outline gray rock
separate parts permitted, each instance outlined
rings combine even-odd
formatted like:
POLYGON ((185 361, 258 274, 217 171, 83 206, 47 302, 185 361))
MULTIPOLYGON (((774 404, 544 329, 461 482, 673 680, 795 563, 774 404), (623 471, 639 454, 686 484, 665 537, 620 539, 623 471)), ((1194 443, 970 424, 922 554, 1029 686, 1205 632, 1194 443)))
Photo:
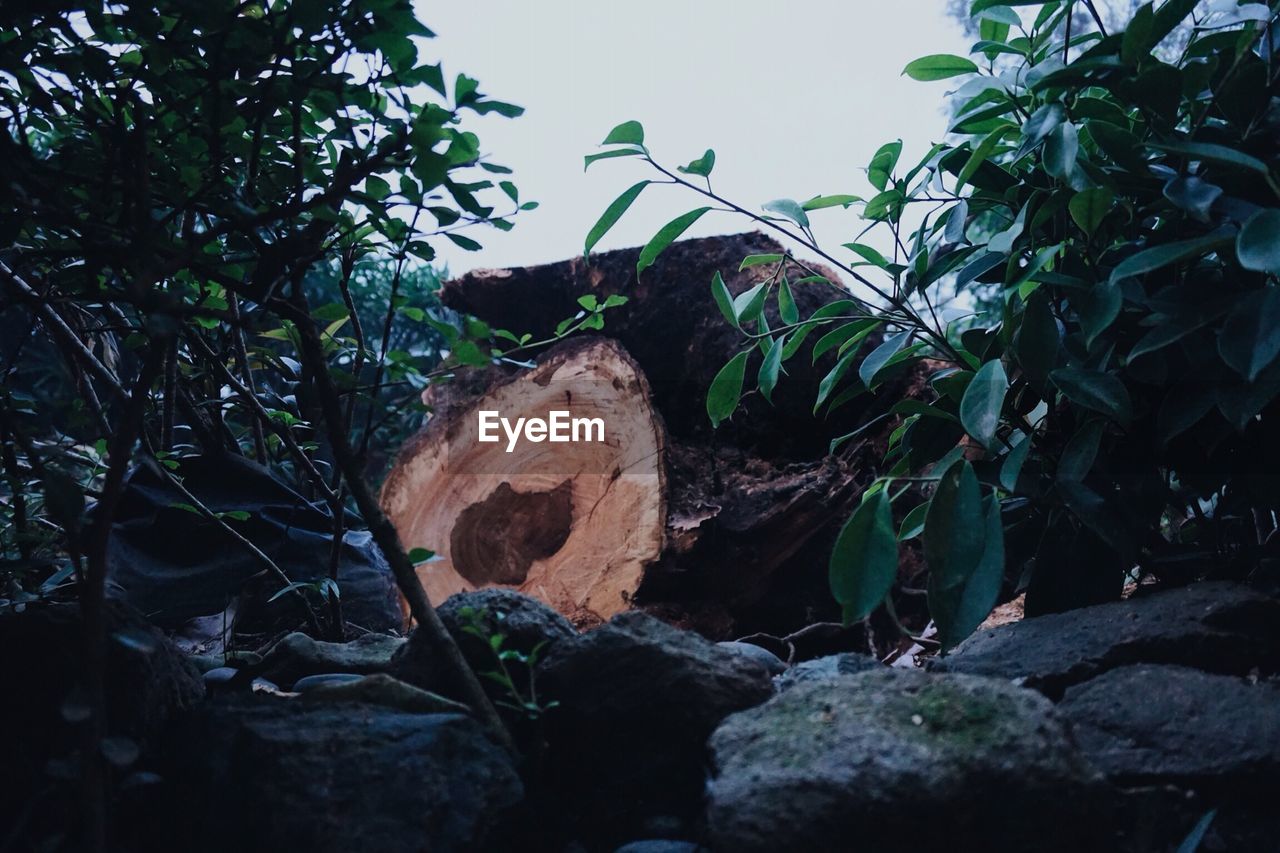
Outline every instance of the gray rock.
POLYGON ((557 644, 536 672, 539 694, 560 703, 548 716, 549 774, 563 809, 582 836, 613 844, 645 836, 645 819, 664 814, 688 822, 699 813, 705 775, 706 739, 725 715, 762 703, 774 693, 768 669, 755 659, 720 647, 697 634, 678 629, 642 612, 627 612, 570 642, 557 644))
POLYGON ((660 839, 649 839, 632 841, 617 848, 613 853, 706 853, 706 849, 694 842, 678 840, 660 839))
POLYGON ((724 641, 716 644, 720 647, 748 657, 758 661, 764 665, 771 675, 778 675, 787 669, 786 663, 773 653, 763 647, 751 643, 736 641, 724 641))
MULTIPOLYGON (((538 600, 509 589, 496 587, 451 595, 437 610, 441 620, 473 668, 481 672, 497 669, 493 650, 487 641, 463 630, 474 623, 487 637, 500 632, 505 638, 502 648, 543 657, 558 644, 577 636, 576 630, 560 613, 538 600)), ((450 682, 447 668, 430 647, 425 631, 415 630, 393 659, 390 674, 403 681, 456 699, 461 697, 458 687, 450 682)), ((508 668, 521 690, 527 688, 527 668, 513 662, 508 668)), ((509 700, 500 688, 486 681, 485 687, 494 695, 509 700)))
POLYGON ((405 639, 386 635, 369 633, 346 643, 335 643, 316 640, 304 634, 296 632, 287 635, 270 648, 259 664, 252 667, 255 674, 282 684, 292 684, 306 676, 325 673, 344 672, 364 675, 387 671, 394 653, 406 643, 405 639))
POLYGON ((203 680, 207 688, 211 689, 215 689, 229 686, 240 674, 240 670, 230 667, 223 666, 207 670, 203 674, 203 680))
POLYGON ((471 714, 467 706, 405 683, 383 673, 366 676, 358 676, 353 680, 332 681, 315 685, 305 692, 302 698, 309 701, 361 702, 390 708, 411 713, 452 713, 471 714))
POLYGON ((834 851, 900 849, 906 838, 915 849, 1088 850, 1107 833, 1106 788, 1098 774, 1078 755, 1047 699, 1001 680, 885 668, 856 675, 798 684, 764 705, 729 717, 710 738, 716 773, 708 788, 709 845, 716 850, 751 851, 797 850, 834 851))
POLYGON ((980 674, 1016 680, 1057 700, 1065 689, 1122 665, 1138 663, 1173 663, 1227 674, 1245 674, 1255 666, 1270 673, 1280 666, 1280 602, 1233 582, 1198 584, 1121 601, 1023 620, 974 634, 946 656, 934 659, 930 668, 935 671, 980 674))
POLYGON ((1067 689, 1058 711, 1070 721, 1082 751, 1096 767, 1120 784, 1172 784, 1216 790, 1241 790, 1263 784, 1275 791, 1280 784, 1280 684, 1265 682, 1254 684, 1236 677, 1210 674, 1182 667, 1163 665, 1137 665, 1115 669, 1086 683, 1067 689))
POLYGON ((323 686, 335 686, 359 681, 365 677, 354 673, 321 673, 303 677, 292 685, 292 692, 304 693, 323 686))
POLYGON ((878 670, 885 668, 878 660, 868 655, 850 652, 821 657, 795 664, 773 680, 778 691, 786 690, 803 683, 828 680, 862 672, 878 670))
POLYGON ((357 850, 405 853, 502 849, 495 832, 505 813, 522 798, 522 784, 507 755, 488 739, 476 721, 463 715, 403 713, 372 705, 237 696, 208 703, 174 730, 165 773, 176 804, 168 849, 267 851, 294 850, 341 853, 357 850))

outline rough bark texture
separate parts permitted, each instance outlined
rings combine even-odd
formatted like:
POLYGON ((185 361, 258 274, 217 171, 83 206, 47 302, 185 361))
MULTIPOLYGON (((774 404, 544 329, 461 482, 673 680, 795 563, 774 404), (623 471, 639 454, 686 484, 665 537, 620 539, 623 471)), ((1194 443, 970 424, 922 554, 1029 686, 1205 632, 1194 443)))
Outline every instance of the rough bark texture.
MULTIPOLYGON (((733 418, 713 431, 705 411, 706 391, 716 373, 744 344, 743 336, 724 321, 711 295, 710 280, 718 270, 735 296, 770 275, 768 266, 737 270, 745 255, 783 251, 760 233, 678 242, 637 280, 634 249, 531 268, 475 272, 445 285, 442 300, 453 309, 474 314, 493 326, 541 338, 578 310, 580 296, 626 295, 628 304, 608 311, 603 332, 571 339, 542 352, 534 370, 488 367, 427 391, 434 414, 425 430, 407 445, 382 491, 382 501, 407 544, 432 549, 447 559, 419 567, 432 597, 489 584, 509 585, 547 601, 583 627, 636 605, 716 636, 737 630, 733 617, 761 599, 781 574, 809 572, 814 561, 802 550, 838 526, 873 473, 889 423, 830 455, 829 442, 888 409, 912 377, 891 380, 888 393, 857 399, 825 417, 811 414, 818 384, 834 363, 834 352, 812 362, 811 349, 819 330, 788 363, 772 405, 750 392, 733 418), (618 413, 628 437, 604 451, 596 445, 532 445, 526 458, 514 460, 501 444, 475 444, 478 410, 508 408, 545 417, 552 402, 566 402, 555 373, 586 373, 588 367, 618 374, 604 406, 618 413), (597 479, 618 469, 647 486, 602 515, 597 479), (564 459, 584 459, 575 473, 564 459)), ((839 287, 818 282, 792 287, 801 317, 849 295, 839 287)), ((771 300, 765 314, 772 329, 783 325, 771 300)), ((761 355, 754 351, 746 370, 751 388, 761 355)))
MULTIPOLYGON (((707 388, 724 363, 743 346, 743 336, 723 319, 712 297, 710 283, 717 270, 734 296, 769 277, 771 266, 763 265, 737 271, 741 260, 749 254, 782 253, 784 247, 760 233, 680 241, 664 251, 655 265, 636 278, 637 248, 533 267, 474 272, 445 284, 440 297, 449 308, 478 316, 495 327, 533 334, 536 340, 552 333, 559 322, 579 311, 578 297, 590 294, 602 301, 610 295, 626 296, 628 304, 608 311, 603 335, 619 341, 644 372, 672 439, 739 448, 762 458, 811 459, 825 455, 830 438, 856 426, 860 419, 856 401, 828 418, 814 418, 811 410, 819 382, 835 361, 830 355, 812 365, 809 346, 786 363, 787 375, 775 392, 773 406, 753 394, 732 420, 713 431, 703 404, 707 388)), ((818 282, 792 286, 799 314, 804 318, 823 305, 850 296, 839 286, 818 282)), ((765 313, 772 328, 783 326, 772 300, 765 313)), ((753 378, 761 357, 757 351, 748 364, 748 378, 753 378)), ((841 279, 829 270, 815 268, 837 284, 841 279)))

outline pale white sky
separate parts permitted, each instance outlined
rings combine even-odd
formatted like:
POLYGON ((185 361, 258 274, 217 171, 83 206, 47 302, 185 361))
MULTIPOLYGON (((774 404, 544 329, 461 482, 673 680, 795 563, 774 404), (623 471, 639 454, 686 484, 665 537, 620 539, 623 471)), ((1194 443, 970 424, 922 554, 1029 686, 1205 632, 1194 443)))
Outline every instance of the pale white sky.
MULTIPOLYGON (((493 160, 512 167, 523 200, 539 200, 539 209, 520 215, 511 233, 483 227, 474 233, 485 249, 468 253, 439 240, 436 247, 454 275, 478 267, 503 267, 561 260, 581 254, 585 235, 608 204, 629 185, 650 175, 642 164, 623 159, 599 162, 584 174, 582 160, 615 124, 634 118, 645 124, 647 144, 658 161, 681 166, 712 147, 718 155, 713 180, 717 192, 750 208, 780 196, 802 200, 820 193, 872 194, 862 171, 879 144, 900 137, 905 143, 903 163, 912 163, 944 135, 946 82, 919 83, 899 75, 906 62, 930 53, 967 53, 968 42, 941 0, 789 0, 643 0, 633 3, 580 0, 481 0, 443 4, 416 0, 420 17, 439 37, 423 45, 423 59, 442 60, 447 80, 461 71, 479 79, 484 94, 526 107, 525 115, 512 121, 494 115, 467 119, 493 160)), ((643 244, 667 220, 701 203, 691 192, 650 186, 597 250, 643 244)), ((836 249, 862 229, 854 212, 835 209, 813 214, 820 241, 836 249)), ((708 214, 687 236, 745 231, 749 223, 728 214, 708 214)))

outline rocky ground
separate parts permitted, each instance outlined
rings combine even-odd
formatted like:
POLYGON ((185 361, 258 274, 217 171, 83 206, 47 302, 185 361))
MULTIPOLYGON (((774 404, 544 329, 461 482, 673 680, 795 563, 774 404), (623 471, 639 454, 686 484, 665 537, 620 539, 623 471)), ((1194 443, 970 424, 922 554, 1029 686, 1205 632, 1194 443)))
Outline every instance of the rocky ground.
MULTIPOLYGON (((1280 680, 1280 600, 1237 584, 1207 583, 1134 595, 1125 601, 993 627, 924 666, 887 666, 853 652, 790 662, 753 643, 713 643, 639 612, 628 612, 583 635, 539 602, 500 589, 455 596, 441 607, 441 616, 504 709, 519 747, 514 755, 488 739, 419 638, 369 634, 339 645, 291 633, 260 653, 202 658, 177 650, 162 633, 122 606, 112 611, 112 760, 119 768, 111 821, 121 850, 420 851, 512 850, 661 852, 694 851, 1001 850, 1272 851, 1280 847, 1280 680)), ((76 616, 74 606, 35 606, 0 618, 0 659, 10 692, 3 709, 6 746, 5 849, 37 849, 31 839, 57 838, 74 806, 76 616)))

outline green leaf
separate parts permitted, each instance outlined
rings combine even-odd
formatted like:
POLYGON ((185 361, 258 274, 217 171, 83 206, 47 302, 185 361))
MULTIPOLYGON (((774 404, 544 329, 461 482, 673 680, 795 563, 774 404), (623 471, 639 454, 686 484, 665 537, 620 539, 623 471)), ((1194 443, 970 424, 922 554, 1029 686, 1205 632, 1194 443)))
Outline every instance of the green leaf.
POLYGON ((1033 5, 1043 5, 1046 0, 974 0, 970 8, 970 14, 974 16, 991 8, 1001 6, 1011 7, 1033 5))
POLYGON ((1125 278, 1141 275, 1186 259, 1199 257, 1230 243, 1235 235, 1227 228, 1221 228, 1208 235, 1198 238, 1168 243, 1141 251, 1125 259, 1112 270, 1110 279, 1117 282, 1125 278))
POLYGON ((1068 205, 1068 209, 1072 218, 1085 234, 1092 237, 1098 226, 1110 212, 1114 203, 1114 192, 1104 187, 1097 187, 1084 190, 1074 195, 1068 205))
POLYGON ((778 303, 779 317, 784 324, 791 325, 799 322, 799 311, 795 303, 789 282, 784 275, 781 282, 778 295, 778 303))
POLYGON ((1003 528, 999 501, 992 495, 983 502, 982 519, 982 551, 975 565, 967 574, 945 572, 942 577, 937 577, 931 567, 928 593, 930 611, 938 630, 938 638, 944 653, 953 648, 975 631, 991 612, 997 601, 1004 577, 1005 559, 1003 528))
POLYGON ((901 191, 893 187, 875 196, 865 204, 863 214, 864 219, 879 220, 896 219, 901 213, 906 198, 901 191))
POLYGON ((960 170, 957 174, 957 192, 970 181, 979 168, 987 161, 1008 130, 1002 127, 992 131, 985 137, 972 152, 960 170))
POLYGON ((766 211, 780 215, 794 222, 804 228, 808 228, 810 223, 803 207, 792 199, 777 199, 766 203, 761 207, 766 211))
POLYGON ((830 350, 837 347, 842 347, 847 343, 861 341, 873 330, 880 325, 880 320, 868 318, 854 321, 841 325, 819 338, 812 351, 812 360, 816 363, 817 359, 830 350))
POLYGON ((1161 5, 1160 9, 1156 11, 1148 37, 1148 43, 1153 47, 1157 45, 1177 27, 1194 9, 1197 4, 1197 0, 1166 0, 1161 5))
POLYGON ((653 264, 662 251, 678 238, 686 230, 711 208, 703 207, 688 212, 676 218, 663 227, 642 249, 636 268, 637 276, 653 264))
POLYGON ((1244 169, 1265 176, 1269 174, 1266 163, 1257 158, 1226 146, 1208 143, 1185 141, 1173 143, 1147 143, 1149 147, 1173 153, 1181 154, 1193 160, 1208 161, 1244 169))
POLYGON ((929 505, 927 501, 912 509, 904 518, 898 533, 898 541, 905 541, 915 538, 923 532, 929 505))
POLYGON ((370 175, 365 180, 365 191, 368 195, 377 200, 382 200, 391 194, 391 188, 388 182, 381 177, 370 175))
POLYGON ((622 123, 613 128, 601 144, 605 145, 614 144, 625 144, 642 146, 644 142, 644 131, 642 125, 635 120, 622 123))
POLYGON ((1015 492, 1017 487, 1018 479, 1032 446, 1032 436, 1026 436, 1012 447, 1002 463, 999 476, 999 481, 1002 488, 1009 492, 1015 492))
POLYGON ((876 376, 910 340, 913 330, 907 329, 888 337, 865 358, 859 368, 858 373, 864 384, 870 389, 876 376))
POLYGON ((1275 276, 1280 276, 1280 209, 1263 209, 1252 215, 1244 224, 1237 238, 1236 249, 1239 262, 1246 269, 1269 273, 1275 276))
POLYGON ((1037 290, 1027 300, 1025 309, 1015 337, 1014 347, 1019 364, 1030 379, 1042 382, 1057 363, 1060 344, 1060 331, 1047 298, 1041 290, 1037 290))
POLYGON ((592 249, 607 232, 612 228, 650 182, 643 180, 633 185, 612 202, 588 233, 585 244, 584 255, 589 255, 592 249))
POLYGON ((1209 222, 1209 210, 1223 193, 1222 188, 1207 182, 1195 176, 1179 176, 1168 180, 1163 189, 1163 195, 1173 204, 1203 222, 1209 222))
POLYGON ((1006 263, 1006 256, 998 252, 987 252, 975 258, 959 271, 955 284, 956 288, 960 288, 977 279, 981 276, 1006 263))
POLYGON ((739 272, 750 267, 778 262, 782 260, 785 256, 779 253, 769 253, 765 254, 754 254, 746 256, 741 262, 739 268, 739 272))
POLYGON ((716 156, 713 150, 707 149, 703 156, 690 162, 687 166, 677 167, 677 170, 683 173, 709 177, 714 167, 716 156))
POLYGON ((1212 808, 1203 814, 1177 847, 1175 853, 1196 853, 1200 848, 1201 843, 1211 824, 1218 812, 1218 808, 1212 808))
POLYGON ((408 559, 415 565, 425 563, 432 560, 435 556, 435 552, 425 548, 417 547, 411 549, 408 553, 408 559))
POLYGON ((1007 4, 1007 0, 1001 0, 1001 5, 996 5, 982 10, 975 15, 981 20, 1004 24, 1010 26, 1018 26, 1022 23, 1019 17, 1007 4))
POLYGON ((850 310, 856 309, 857 305, 851 300, 837 300, 818 309, 802 324, 795 331, 784 348, 784 361, 796 353, 810 332, 823 323, 818 322, 822 319, 839 316, 850 310))
POLYGON ((757 386, 765 400, 772 404, 772 393, 777 383, 784 350, 785 336, 772 342, 762 361, 757 378, 757 386))
POLYGON ((1087 126, 1089 134, 1101 151, 1118 165, 1132 172, 1146 172, 1146 160, 1139 148, 1139 141, 1130 131, 1104 121, 1090 121, 1087 126))
POLYGON ((930 573, 929 584, 930 614, 941 631, 944 622, 949 627, 957 622, 958 602, 967 581, 982 561, 986 543, 986 526, 979 483, 970 463, 962 459, 952 464, 942 475, 927 512, 923 534, 923 549, 930 573))
POLYGON ((964 74, 978 72, 978 66, 968 58, 947 54, 935 54, 919 58, 909 63, 904 69, 902 73, 918 81, 933 81, 945 79, 964 74))
POLYGON ((642 149, 617 149, 584 156, 584 172, 593 163, 597 161, 622 157, 630 157, 642 155, 644 153, 642 149))
POLYGON ((838 206, 846 208, 863 200, 860 196, 845 194, 817 196, 802 203, 802 208, 806 211, 810 211, 838 206))
POLYGON ((830 587, 836 601, 843 605, 845 623, 862 620, 881 604, 896 579, 898 564, 897 542, 892 526, 892 514, 889 499, 883 487, 863 501, 841 529, 830 556, 828 570, 830 587))
POLYGON ((908 398, 895 403, 890 411, 894 414, 917 415, 941 419, 955 423, 960 423, 955 415, 936 404, 929 404, 919 400, 908 398))
POLYGON ((1280 355, 1280 288, 1268 286, 1241 299, 1228 316, 1218 337, 1218 349, 1224 363, 1251 382, 1280 355))
POLYGON ((852 348, 839 358, 834 366, 823 378, 820 382, 813 409, 815 413, 819 410, 824 403, 828 400, 840 381, 847 372, 858 352, 857 348, 852 348))
POLYGON ((1172 386, 1162 403, 1157 415, 1157 438, 1161 446, 1192 427, 1218 404, 1218 390, 1215 385, 1202 382, 1187 382, 1172 386))
POLYGON ((1015 157, 1020 157, 1034 148, 1046 139, 1066 118, 1065 110, 1060 104, 1051 103, 1038 108, 1028 119, 1024 124, 1022 142, 1015 157))
POLYGON ((985 363, 977 372, 966 390, 960 406, 960 420, 966 431, 984 447, 991 448, 994 444, 1003 404, 1009 385, 1004 368, 1000 360, 996 359, 985 363))
POLYGON ((1114 322, 1122 306, 1122 291, 1118 282, 1109 279, 1097 283, 1079 295, 1072 295, 1072 303, 1076 308, 1085 338, 1086 347, 1092 346, 1093 341, 1114 322))
POLYGON ((450 233, 446 233, 445 236, 456 245, 467 251, 479 251, 483 246, 477 241, 462 234, 450 233))
POLYGON ((718 427, 721 422, 730 417, 737 407, 742 391, 749 350, 737 354, 719 371, 709 387, 706 403, 706 410, 714 428, 718 427))
POLYGON ((1148 353, 1157 351, 1176 342, 1191 333, 1213 321, 1225 311, 1217 310, 1212 313, 1178 317, 1169 317, 1162 315, 1154 315, 1160 322, 1156 325, 1134 344, 1127 356, 1127 362, 1131 362, 1148 353))
POLYGON ((881 253, 872 247, 858 243, 846 243, 842 246, 857 254, 865 260, 873 265, 883 269, 888 267, 890 263, 881 253))
POLYGON ((1074 124, 1065 121, 1054 129, 1046 139, 1044 155, 1044 168, 1049 174, 1065 181, 1069 179, 1076 167, 1076 160, 1079 148, 1078 139, 1078 132, 1074 124))
POLYGON ((767 282, 761 282, 734 298, 733 309, 735 313, 737 324, 742 325, 757 319, 761 314, 767 298, 767 282))
POLYGON ((1109 501, 1081 482, 1070 480, 1056 481, 1055 489, 1068 509, 1126 560, 1135 559, 1136 545, 1131 532, 1118 512, 1114 501, 1109 501))
POLYGON ((1154 22, 1153 6, 1150 1, 1139 7, 1122 34, 1121 49, 1120 53, 1123 61, 1130 64, 1136 64, 1147 57, 1153 45, 1149 40, 1154 22))
POLYGON ((1098 452, 1105 425, 1103 421, 1094 419, 1081 426, 1068 442, 1059 460, 1056 478, 1060 481, 1083 481, 1092 468, 1098 452))
POLYGON ((713 276, 711 288, 714 299, 722 315, 732 326, 739 327, 736 311, 734 307, 733 298, 726 286, 720 273, 716 271, 713 276))
POLYGON ((884 191, 901 155, 903 144, 901 140, 884 144, 875 153, 868 167, 868 180, 878 191, 884 191))
POLYGON ((1127 390, 1122 382, 1111 374, 1076 368, 1062 368, 1051 373, 1050 377, 1054 383, 1070 401, 1085 408, 1099 412, 1122 424, 1128 423, 1132 415, 1131 401, 1127 390))

